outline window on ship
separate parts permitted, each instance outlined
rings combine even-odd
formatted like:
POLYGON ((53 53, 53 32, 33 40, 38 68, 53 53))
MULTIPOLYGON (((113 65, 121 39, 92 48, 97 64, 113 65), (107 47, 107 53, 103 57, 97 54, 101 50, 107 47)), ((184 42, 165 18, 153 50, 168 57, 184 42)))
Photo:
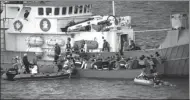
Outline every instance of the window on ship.
POLYGON ((54 15, 59 15, 60 8, 59 10, 59 8, 55 8, 54 13, 54 15))
POLYGON ((44 9, 42 8, 38 8, 38 15, 44 15, 44 9))
POLYGON ((84 7, 84 13, 86 13, 87 7, 86 9, 86 4, 84 7))
POLYGON ((82 13, 83 9, 83 6, 81 4, 79 12, 82 13))
POLYGON ((89 12, 91 12, 92 6, 92 4, 90 4, 89 7, 89 12))
POLYGON ((87 5, 87 11, 88 13, 90 9, 90 5, 87 5))
POLYGON ((69 8, 69 14, 72 14, 73 7, 71 5, 69 8))
POLYGON ((63 7, 62 10, 62 15, 65 15, 66 13, 66 7, 63 7))
POLYGON ((74 13, 77 14, 78 12, 78 4, 77 6, 76 4, 74 13))
POLYGON ((52 15, 52 8, 46 8, 46 15, 52 15))

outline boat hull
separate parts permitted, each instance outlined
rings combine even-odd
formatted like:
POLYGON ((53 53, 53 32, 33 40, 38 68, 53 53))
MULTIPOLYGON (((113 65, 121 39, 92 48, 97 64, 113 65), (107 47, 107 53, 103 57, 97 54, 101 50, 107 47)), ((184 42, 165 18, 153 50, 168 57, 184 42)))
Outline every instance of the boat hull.
POLYGON ((100 70, 84 69, 77 69, 77 75, 75 76, 82 78, 93 78, 102 79, 100 78, 109 79, 133 79, 138 76, 141 72, 143 70, 139 69, 123 70, 100 70))
POLYGON ((148 85, 152 85, 153 83, 153 81, 149 80, 139 79, 135 78, 134 81, 135 84, 148 85))
MULTIPOLYGON (((28 74, 19 74, 14 77, 13 80, 19 80, 26 79, 28 80, 33 79, 31 80, 40 79, 51 79, 64 78, 68 78, 70 74, 68 73, 59 72, 59 73, 44 74, 34 74, 36 75, 28 74)), ((7 80, 9 80, 5 72, 2 76, 2 79, 7 80)))

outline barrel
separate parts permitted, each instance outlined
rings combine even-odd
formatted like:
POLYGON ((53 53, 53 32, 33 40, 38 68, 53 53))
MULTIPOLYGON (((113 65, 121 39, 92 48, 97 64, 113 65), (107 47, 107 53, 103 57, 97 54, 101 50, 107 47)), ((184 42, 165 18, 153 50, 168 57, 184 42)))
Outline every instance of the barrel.
POLYGON ((27 37, 26 40, 27 44, 32 47, 36 47, 41 46, 44 44, 44 41, 42 37, 38 36, 30 36, 32 37, 27 37))
MULTIPOLYGON (((87 42, 87 48, 90 49, 97 49, 98 47, 98 42, 93 40, 85 40, 84 40, 86 44, 87 42)), ((78 45, 80 49, 82 46, 83 40, 79 40, 81 41, 75 41, 75 44, 73 45, 78 45)))
POLYGON ((31 47, 33 48, 29 48, 28 47, 27 52, 35 52, 36 56, 38 57, 42 57, 43 56, 43 52, 42 48, 38 47, 31 47))
POLYGON ((54 48, 49 48, 47 51, 47 56, 52 57, 54 57, 55 53, 54 48))
POLYGON ((51 38, 47 39, 47 45, 52 46, 54 46, 56 43, 60 46, 64 46, 65 45, 65 41, 63 39, 57 38, 51 38))

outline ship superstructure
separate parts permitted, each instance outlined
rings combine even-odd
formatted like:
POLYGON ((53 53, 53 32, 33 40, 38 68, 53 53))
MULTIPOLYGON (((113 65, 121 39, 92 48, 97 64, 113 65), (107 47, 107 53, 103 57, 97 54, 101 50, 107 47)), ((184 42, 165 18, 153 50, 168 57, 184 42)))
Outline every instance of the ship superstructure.
MULTIPOLYGON (((127 39, 129 41, 134 39, 133 28, 132 30, 130 26, 131 18, 130 16, 122 17, 116 17, 111 15, 101 16, 92 14, 92 4, 85 2, 70 3, 68 2, 29 2, 17 6, 17 4, 6 4, 6 9, 11 9, 8 16, 13 16, 10 18, 14 18, 9 21, 8 28, 5 35, 5 41, 6 45, 5 47, 7 51, 24 52, 35 52, 39 56, 41 56, 43 60, 53 60, 54 52, 54 46, 57 42, 61 47, 62 52, 65 52, 66 48, 67 38, 71 38, 71 45, 73 46, 74 43, 84 40, 87 41, 90 52, 100 52, 102 48, 103 39, 107 40, 110 45, 110 52, 118 52, 121 46, 118 43, 122 44, 123 38, 127 39), (27 19, 24 18, 24 14, 28 11, 29 13, 27 19), (75 23, 71 25, 72 21, 75 23), (11 6, 15 5, 16 7, 11 6)), ((6 15, 8 13, 2 12, 6 15)))

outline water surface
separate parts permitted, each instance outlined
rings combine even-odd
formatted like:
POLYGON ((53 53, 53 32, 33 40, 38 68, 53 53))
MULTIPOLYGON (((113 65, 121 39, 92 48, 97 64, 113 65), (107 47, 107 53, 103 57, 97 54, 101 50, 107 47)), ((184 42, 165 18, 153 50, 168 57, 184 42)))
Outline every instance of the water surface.
POLYGON ((176 98, 185 99, 189 98, 189 88, 188 79, 173 79, 167 80, 170 82, 177 85, 178 86, 174 87, 164 86, 155 88, 152 86, 148 86, 138 85, 134 84, 132 80, 106 80, 100 79, 102 80, 92 79, 58 79, 54 80, 24 80, 9 82, 11 81, 2 80, 1 83, 1 98, 6 99, 86 99, 90 98, 101 99, 152 99, 176 98))

